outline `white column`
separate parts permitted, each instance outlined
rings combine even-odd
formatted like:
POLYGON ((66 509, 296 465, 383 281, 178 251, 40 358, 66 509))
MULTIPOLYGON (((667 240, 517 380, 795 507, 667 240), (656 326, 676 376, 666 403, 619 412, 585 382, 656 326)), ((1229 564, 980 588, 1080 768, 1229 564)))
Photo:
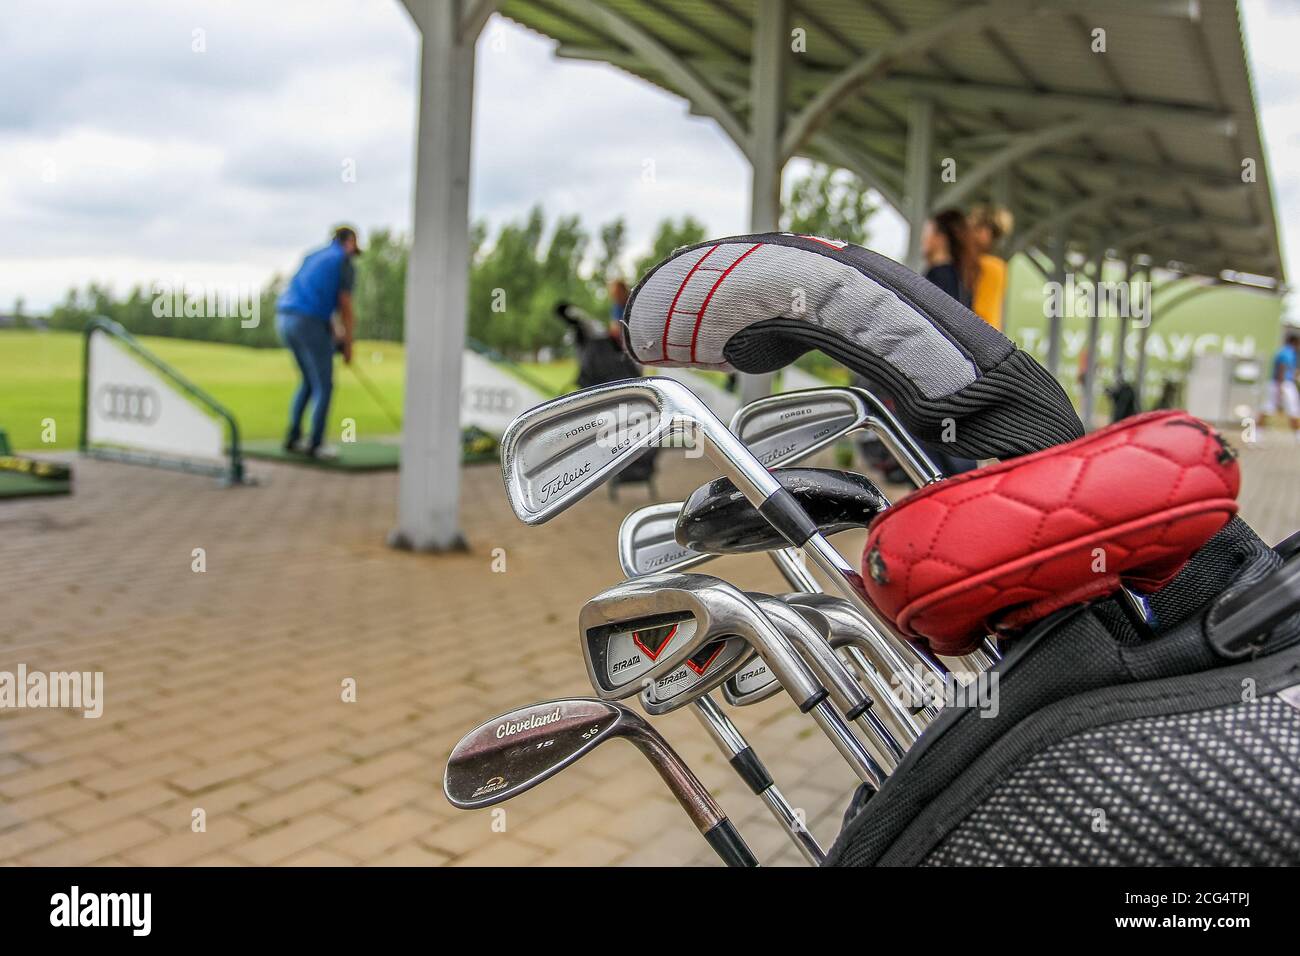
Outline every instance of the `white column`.
MULTIPOLYGON (((1145 403, 1144 388, 1148 362, 1147 357, 1147 352, 1150 329, 1154 321, 1153 301, 1148 307, 1147 323, 1140 327, 1138 337, 1138 353, 1134 378, 1134 386, 1137 397, 1137 411, 1142 411, 1145 403)), ((1151 283, 1151 266, 1145 266, 1138 271, 1139 281, 1151 283)))
MULTIPOLYGON (((1129 324, 1129 318, 1122 310, 1117 320, 1115 359, 1115 379, 1116 385, 1125 379, 1127 359, 1126 352, 1126 347, 1129 324)), ((1132 259, 1125 251, 1121 257, 1123 261, 1122 281, 1128 286, 1133 275, 1133 266, 1132 259)), ((1131 310, 1133 302, 1131 295, 1129 301, 1131 310)))
MULTIPOLYGON (((781 181, 783 166, 781 139, 785 114, 785 78, 789 51, 788 10, 787 0, 757 0, 750 78, 750 153, 752 169, 749 224, 751 232, 768 232, 778 230, 781 208, 781 181)), ((740 400, 745 403, 771 393, 774 374, 740 375, 740 400)))
POLYGON ((461 366, 467 316, 469 180, 476 34, 461 37, 460 22, 461 3, 444 0, 407 0, 407 7, 422 33, 413 234, 406 283, 405 316, 406 377, 397 523, 388 540, 392 546, 437 552, 465 546, 459 528, 461 366))
POLYGON ((909 104, 904 179, 904 199, 909 227, 909 234, 905 263, 910 268, 918 272, 922 271, 921 240, 922 229, 930 213, 933 147, 933 102, 923 99, 912 99, 909 104))

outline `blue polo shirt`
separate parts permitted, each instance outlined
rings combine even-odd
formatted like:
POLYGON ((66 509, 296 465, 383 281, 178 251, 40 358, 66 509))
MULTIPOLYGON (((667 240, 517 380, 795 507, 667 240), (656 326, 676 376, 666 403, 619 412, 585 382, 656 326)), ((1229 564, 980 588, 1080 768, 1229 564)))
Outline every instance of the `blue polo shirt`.
POLYGON ((1285 380, 1294 380, 1297 373, 1297 353, 1294 347, 1288 343, 1283 345, 1276 354, 1274 362, 1275 374, 1278 367, 1282 368, 1285 380))
POLYGON ((277 311, 314 317, 329 322, 337 306, 340 292, 351 292, 354 278, 354 268, 350 258, 339 241, 333 241, 326 246, 308 254, 277 302, 277 311))

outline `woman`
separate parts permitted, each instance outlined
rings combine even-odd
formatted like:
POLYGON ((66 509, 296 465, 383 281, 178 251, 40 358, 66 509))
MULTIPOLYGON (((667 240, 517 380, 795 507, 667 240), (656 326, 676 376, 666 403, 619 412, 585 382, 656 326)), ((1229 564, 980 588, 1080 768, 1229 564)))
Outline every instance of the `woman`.
MULTIPOLYGON (((966 307, 970 308, 979 272, 979 260, 973 245, 965 216, 959 210, 949 209, 939 213, 927 220, 923 228, 921 247, 927 266, 925 278, 966 307)), ((950 454, 942 443, 926 443, 926 447, 941 470, 950 476, 974 469, 978 462, 950 454)))
POLYGON ((928 219, 923 227, 921 249, 927 268, 924 277, 966 307, 970 308, 979 273, 979 263, 965 216, 957 209, 948 209, 928 219))

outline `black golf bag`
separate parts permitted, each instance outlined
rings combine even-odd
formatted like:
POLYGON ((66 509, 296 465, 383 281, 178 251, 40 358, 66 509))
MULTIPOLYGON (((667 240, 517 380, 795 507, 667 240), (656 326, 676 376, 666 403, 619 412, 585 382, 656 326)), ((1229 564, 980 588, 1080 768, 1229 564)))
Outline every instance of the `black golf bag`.
POLYGON ((837 865, 1300 865, 1300 613, 1275 614, 1270 627, 1243 635, 1237 610, 1278 579, 1288 580, 1275 606, 1294 610, 1300 555, 1283 564, 1294 538, 1272 550, 1236 518, 1199 551, 1174 581, 1150 597, 1157 632, 1141 634, 1117 598, 1062 610, 1011 643, 998 671, 994 708, 947 707, 876 795, 860 790, 827 862, 837 865))

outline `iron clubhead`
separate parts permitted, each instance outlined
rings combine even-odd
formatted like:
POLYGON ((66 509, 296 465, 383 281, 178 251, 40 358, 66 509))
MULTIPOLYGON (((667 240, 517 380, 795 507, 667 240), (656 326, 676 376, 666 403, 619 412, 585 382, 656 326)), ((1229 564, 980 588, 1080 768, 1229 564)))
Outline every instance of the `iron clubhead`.
POLYGON ((940 479, 942 475, 922 448, 876 395, 860 387, 828 387, 783 392, 761 398, 738 409, 729 426, 767 467, 794 464, 856 431, 867 429, 878 435, 917 485, 940 479))
POLYGON ((630 513, 621 524, 618 537, 618 551, 621 568, 626 576, 631 577, 651 573, 685 570, 710 559, 712 555, 698 553, 677 543, 675 539, 675 530, 682 502, 671 502, 645 506, 630 513))
POLYGON ((638 730, 644 720, 623 706, 600 700, 578 698, 547 701, 531 705, 496 717, 467 734, 453 749, 444 774, 444 791, 449 801, 460 809, 475 809, 502 803, 555 775, 610 737, 629 730, 638 730))
MULTIPOLYGON (((729 554, 768 551, 788 547, 787 542, 771 523, 741 495, 729 478, 720 478, 699 487, 681 507, 675 531, 677 545, 698 554, 729 554)), ((888 507, 888 500, 868 478, 854 473, 827 469, 797 468, 779 468, 772 473, 804 510, 821 533, 828 536, 842 531, 866 527, 876 515, 888 507)))
POLYGON ((641 693, 641 705, 648 714, 658 715, 670 712, 695 701, 721 684, 755 655, 753 649, 744 641, 737 637, 708 644, 677 668, 662 677, 648 682, 641 693))

